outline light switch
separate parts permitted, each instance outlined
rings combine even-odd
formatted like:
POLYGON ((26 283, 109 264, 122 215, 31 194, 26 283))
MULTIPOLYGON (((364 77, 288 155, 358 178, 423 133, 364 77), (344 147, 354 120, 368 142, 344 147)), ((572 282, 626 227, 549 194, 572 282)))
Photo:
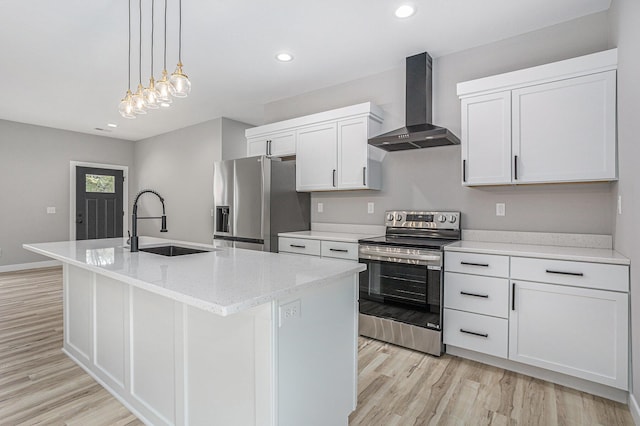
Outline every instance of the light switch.
POLYGON ((317 211, 318 213, 322 213, 323 211, 323 203, 319 202, 317 204, 317 211))
POLYGON ((374 212, 374 202, 368 202, 367 209, 368 214, 373 214, 374 212))
POLYGON ((46 210, 47 214, 55 214, 56 212, 56 207, 47 207, 46 210))
POLYGON ((622 213, 622 198, 619 194, 617 202, 617 211, 618 215, 621 215, 622 213))
POLYGON ((496 216, 505 216, 505 203, 496 203, 496 216))

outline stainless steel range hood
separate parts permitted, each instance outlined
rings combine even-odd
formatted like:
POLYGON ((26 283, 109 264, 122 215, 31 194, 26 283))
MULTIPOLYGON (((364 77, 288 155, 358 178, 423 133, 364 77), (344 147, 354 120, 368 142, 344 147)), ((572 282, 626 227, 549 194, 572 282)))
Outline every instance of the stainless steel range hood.
POLYGON ((368 139, 369 144, 387 151, 394 151, 460 144, 459 138, 445 128, 430 124, 432 120, 432 58, 425 52, 406 58, 406 126, 402 128, 368 139))

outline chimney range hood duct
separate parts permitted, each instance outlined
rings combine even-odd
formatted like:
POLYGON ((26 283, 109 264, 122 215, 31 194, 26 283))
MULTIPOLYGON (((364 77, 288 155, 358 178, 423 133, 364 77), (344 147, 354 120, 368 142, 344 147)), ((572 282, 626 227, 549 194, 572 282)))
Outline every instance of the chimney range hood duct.
POLYGON ((401 128, 369 139, 368 144, 389 151, 394 151, 460 144, 460 140, 452 133, 448 129, 430 124, 432 120, 432 58, 426 52, 406 58, 406 126, 401 128))

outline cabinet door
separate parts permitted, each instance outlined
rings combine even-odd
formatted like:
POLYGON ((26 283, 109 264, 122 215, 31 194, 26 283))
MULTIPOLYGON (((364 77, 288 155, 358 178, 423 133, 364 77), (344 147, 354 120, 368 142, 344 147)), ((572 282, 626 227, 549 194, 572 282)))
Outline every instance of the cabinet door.
POLYGON ((262 155, 267 155, 267 148, 268 142, 267 138, 263 137, 253 138, 247 140, 247 156, 250 157, 262 155))
POLYGON ((338 122, 338 186, 342 189, 366 189, 368 185, 368 133, 367 129, 368 121, 367 116, 355 119, 342 121, 338 122))
POLYGON ((298 191, 331 190, 337 188, 337 125, 335 121, 298 130, 296 134, 296 186, 298 191))
POLYGON ((509 91, 463 99, 461 103, 462 112, 462 155, 463 185, 505 184, 511 182, 511 95, 509 91))
POLYGON ((269 137, 269 142, 268 151, 267 155, 276 157, 281 156, 296 155, 295 131, 276 134, 269 137))
POLYGON ((517 163, 517 175, 513 181, 525 183, 548 182, 616 180, 616 76, 615 71, 600 73, 514 90, 512 102, 513 128, 513 151, 514 159, 517 163))
POLYGON ((521 281, 512 281, 512 303, 509 324, 509 359, 563 373, 622 389, 628 389, 627 377, 628 353, 628 294, 623 293, 521 281))

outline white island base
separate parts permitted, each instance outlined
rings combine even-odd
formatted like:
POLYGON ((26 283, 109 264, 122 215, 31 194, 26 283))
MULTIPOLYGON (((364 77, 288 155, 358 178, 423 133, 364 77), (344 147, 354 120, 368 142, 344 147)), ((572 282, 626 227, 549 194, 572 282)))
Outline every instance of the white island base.
POLYGON ((228 316, 222 316, 140 288, 93 271, 64 263, 64 351, 144 422, 153 425, 347 425, 349 414, 355 409, 357 398, 357 273, 337 279, 333 283, 308 289, 228 316))

